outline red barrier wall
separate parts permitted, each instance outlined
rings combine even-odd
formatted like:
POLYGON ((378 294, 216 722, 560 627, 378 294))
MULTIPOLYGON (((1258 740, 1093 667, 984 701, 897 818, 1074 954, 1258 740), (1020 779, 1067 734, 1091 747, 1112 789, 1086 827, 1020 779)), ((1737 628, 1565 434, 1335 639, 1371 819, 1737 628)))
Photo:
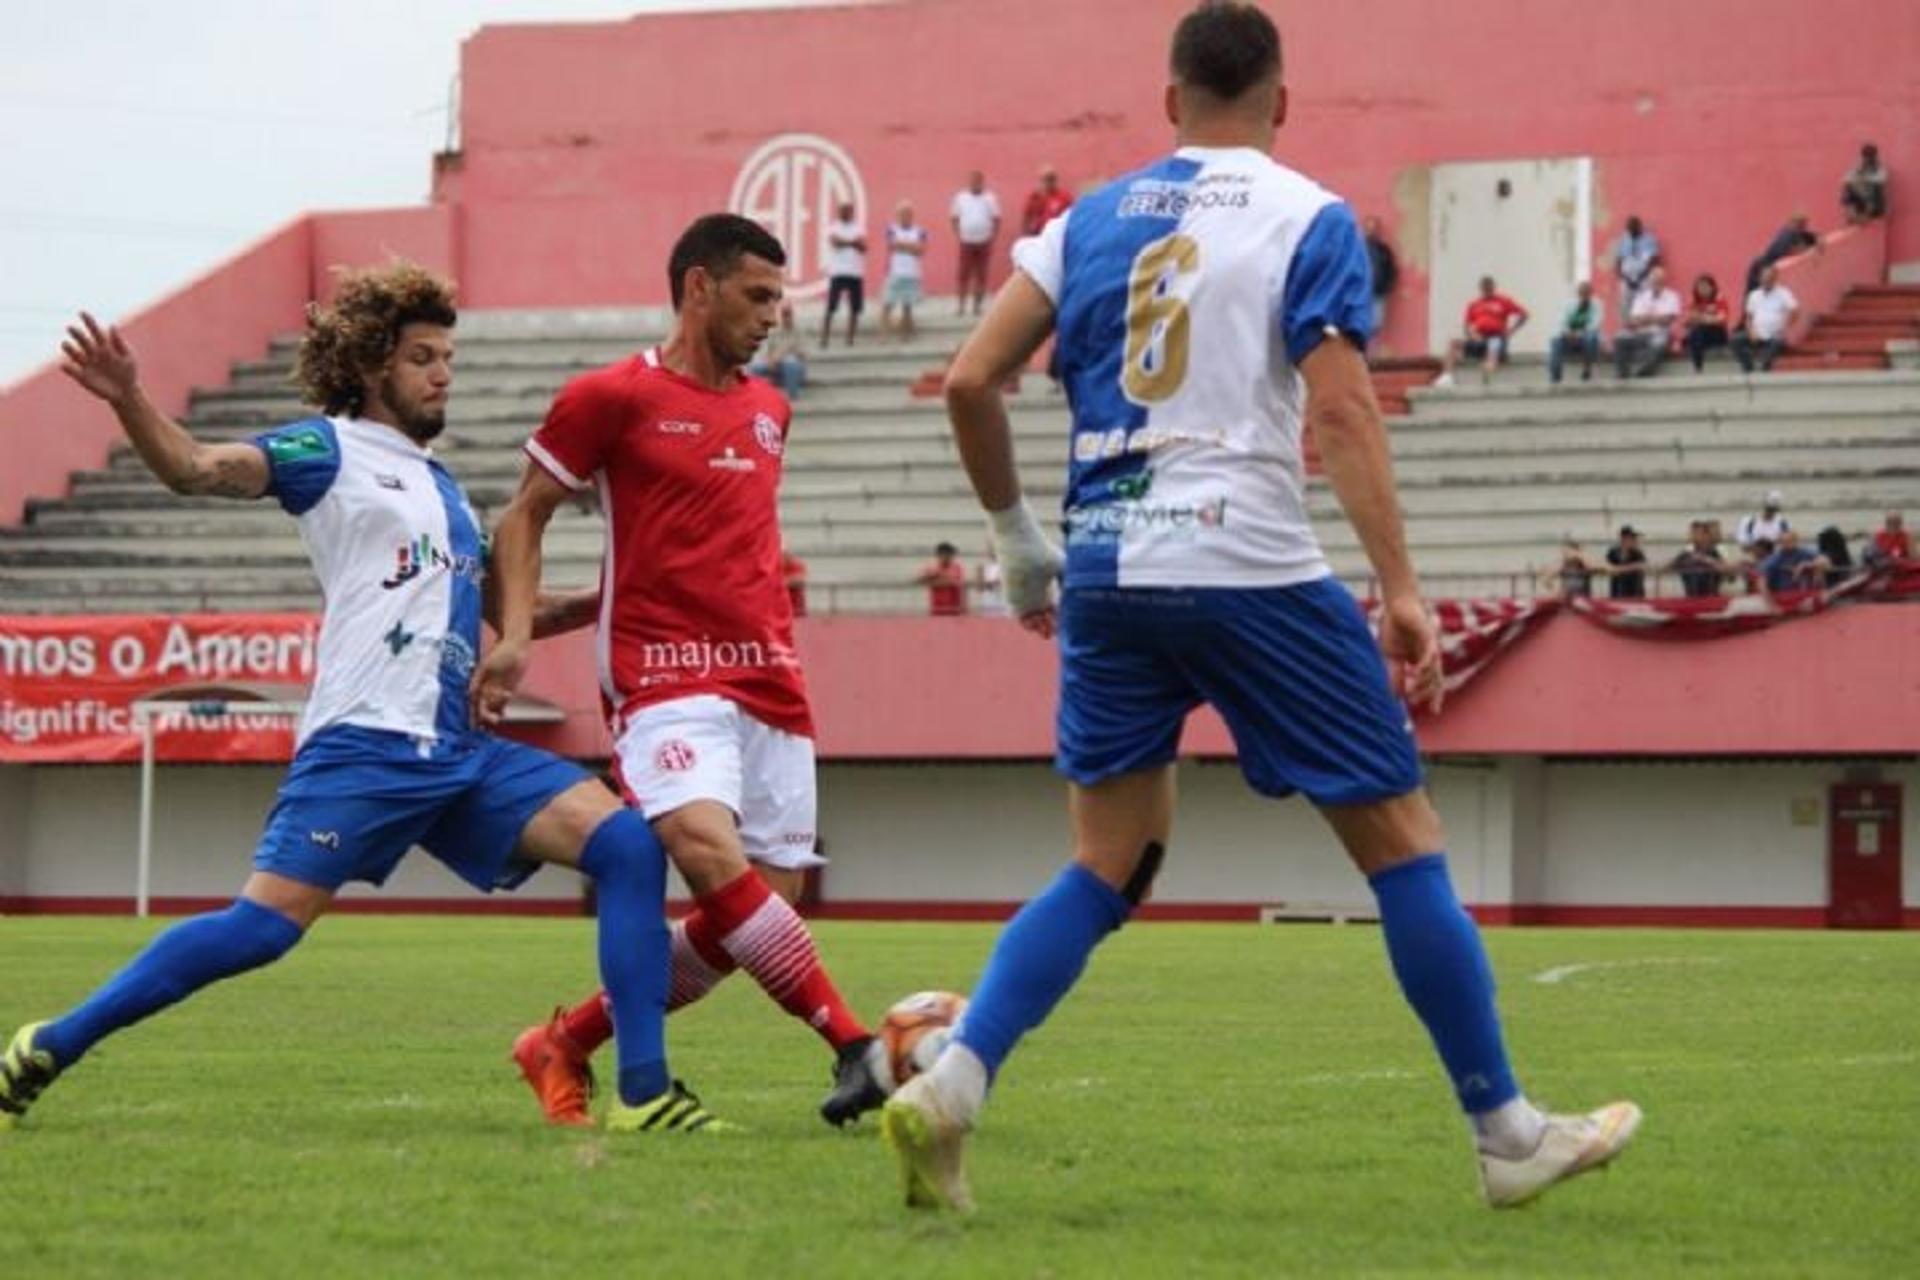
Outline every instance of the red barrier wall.
MULTIPOLYGON (((936 231, 929 284, 951 287, 947 203, 970 167, 986 169, 1010 219, 1042 162, 1055 162, 1070 187, 1123 172, 1166 148, 1170 136, 1161 114, 1164 45, 1187 0, 920 0, 909 4, 636 18, 626 23, 484 27, 463 48, 463 152, 458 187, 467 204, 469 301, 492 306, 658 302, 671 235, 695 214, 727 204, 745 162, 765 142, 789 131, 817 135, 838 147, 863 180, 869 225, 877 230, 895 199, 910 196, 936 231)), ((1471 7, 1398 0, 1336 5, 1272 2, 1283 28, 1292 119, 1280 137, 1280 155, 1348 196, 1361 212, 1380 212, 1401 238, 1407 300, 1423 299, 1427 165, 1467 160, 1589 155, 1597 161, 1594 212, 1597 263, 1629 212, 1641 213, 1661 236, 1680 276, 1707 269, 1737 282, 1747 262, 1797 207, 1824 230, 1838 223, 1838 181, 1864 140, 1878 141, 1894 175, 1889 250, 1894 261, 1920 259, 1920 204, 1908 198, 1920 144, 1920 6, 1886 0, 1829 0, 1816 14, 1786 0, 1619 0, 1603 7, 1540 0, 1480 0, 1471 7)), ((814 274, 822 205, 833 194, 808 166, 774 175, 767 202, 796 231, 802 276, 814 274), (804 198, 778 202, 778 179, 796 180, 804 198)), ((1426 345, 1424 306, 1400 305, 1388 338, 1400 350, 1426 345)))
MULTIPOLYGON (((1421 747, 1429 755, 1666 756, 1711 755, 1910 755, 1920 751, 1920 605, 1850 605, 1746 635, 1691 642, 1624 637, 1569 614, 1555 615, 1497 659, 1437 716, 1420 720, 1421 747)), ((1056 650, 1003 619, 842 617, 800 619, 798 637, 816 711, 820 756, 830 760, 1047 758, 1053 754, 1056 650)), ((541 642, 526 691, 568 710, 568 724, 520 735, 569 754, 599 758, 609 750, 600 723, 590 633, 541 642)), ((1217 718, 1205 711, 1190 721, 1182 750, 1193 755, 1232 756, 1232 743, 1217 718)))

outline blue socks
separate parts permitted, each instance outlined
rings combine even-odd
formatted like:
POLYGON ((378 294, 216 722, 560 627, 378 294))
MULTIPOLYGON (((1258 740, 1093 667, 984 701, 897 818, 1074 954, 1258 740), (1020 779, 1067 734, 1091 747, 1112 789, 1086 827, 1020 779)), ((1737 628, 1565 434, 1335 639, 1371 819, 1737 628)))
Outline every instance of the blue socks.
POLYGON ((589 838, 581 858, 581 869, 597 883, 599 965, 615 1028, 619 1094, 622 1102, 632 1106, 664 1093, 670 1085, 664 1027, 670 970, 670 934, 664 917, 665 852, 648 823, 639 813, 624 809, 606 818, 589 838))
POLYGON ((260 967, 279 958, 302 938, 302 929, 286 916, 243 897, 223 911, 196 916, 174 925, 155 937, 135 959, 72 1011, 44 1027, 36 1036, 36 1046, 50 1052, 60 1069, 70 1067, 102 1038, 162 1010, 211 983, 260 967))
POLYGON ((1476 927, 1459 902, 1448 877, 1444 855, 1433 852, 1390 867, 1368 879, 1378 902, 1389 958, 1405 996, 1427 1028, 1464 1110, 1471 1114, 1490 1111, 1520 1096, 1505 1053, 1494 997, 1494 980, 1476 927))
POLYGON ((1002 932, 954 1037, 981 1060, 991 1078, 1022 1035, 1041 1024, 1078 978, 1095 946, 1125 922, 1132 910, 1127 898, 1076 862, 1063 869, 1050 886, 1021 909, 1002 932))

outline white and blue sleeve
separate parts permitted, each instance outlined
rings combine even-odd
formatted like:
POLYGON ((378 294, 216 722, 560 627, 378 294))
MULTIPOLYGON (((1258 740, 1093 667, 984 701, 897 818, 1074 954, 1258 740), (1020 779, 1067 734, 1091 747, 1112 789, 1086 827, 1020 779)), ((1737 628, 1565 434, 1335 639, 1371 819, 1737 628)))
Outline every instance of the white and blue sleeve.
POLYGON ((1370 263, 1360 231, 1348 205, 1338 202, 1325 205, 1315 216, 1297 246, 1286 277, 1281 308, 1282 335, 1290 361, 1297 366, 1332 330, 1349 336, 1363 349, 1372 335, 1372 287, 1370 263))
POLYGON ((1012 251, 1013 264, 1037 285, 1058 309, 1064 274, 1064 243, 1067 224, 1073 213, 1071 208, 1047 223, 1040 233, 1017 240, 1012 251))
POLYGON ((269 469, 268 495, 276 498, 287 513, 297 517, 312 509, 332 486, 341 468, 341 445, 332 423, 322 416, 295 422, 253 437, 251 442, 264 451, 269 469))

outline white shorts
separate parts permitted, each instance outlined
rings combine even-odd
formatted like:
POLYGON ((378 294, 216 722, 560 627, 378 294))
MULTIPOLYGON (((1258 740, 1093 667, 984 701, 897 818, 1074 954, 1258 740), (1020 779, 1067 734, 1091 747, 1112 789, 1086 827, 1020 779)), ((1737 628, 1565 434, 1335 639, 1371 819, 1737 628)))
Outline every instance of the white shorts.
POLYGON ((724 696, 696 695, 649 706, 628 717, 614 748, 616 773, 629 798, 650 821, 700 799, 725 804, 736 815, 746 858, 775 868, 800 869, 825 864, 815 851, 817 806, 814 745, 811 739, 767 726, 724 696))

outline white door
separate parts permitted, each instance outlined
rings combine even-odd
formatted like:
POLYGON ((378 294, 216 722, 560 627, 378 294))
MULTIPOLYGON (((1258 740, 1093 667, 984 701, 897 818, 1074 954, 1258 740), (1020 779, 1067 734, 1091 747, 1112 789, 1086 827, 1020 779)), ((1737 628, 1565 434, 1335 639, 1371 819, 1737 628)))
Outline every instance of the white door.
MULTIPOLYGON (((1476 294, 1480 277, 1493 276, 1500 291, 1528 309, 1531 319, 1514 343, 1514 350, 1544 352, 1564 308, 1572 301, 1574 284, 1591 273, 1591 160, 1578 157, 1445 164, 1432 169, 1430 209, 1430 257, 1429 330, 1432 349, 1438 355, 1460 331, 1465 307, 1476 294)), ((1598 287, 1597 294, 1608 304, 1610 326, 1615 300, 1608 289, 1598 287)))

